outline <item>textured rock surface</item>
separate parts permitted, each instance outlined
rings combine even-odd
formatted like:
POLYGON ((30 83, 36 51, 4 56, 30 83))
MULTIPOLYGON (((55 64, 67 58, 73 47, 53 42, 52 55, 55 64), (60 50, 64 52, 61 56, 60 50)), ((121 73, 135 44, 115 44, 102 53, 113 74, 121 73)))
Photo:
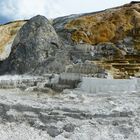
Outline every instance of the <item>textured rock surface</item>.
POLYGON ((16 21, 14 22, 8 23, 4 25, 0 25, 0 61, 1 61, 7 58, 9 55, 10 54, 13 41, 18 31, 26 22, 27 21, 16 21))
POLYGON ((140 2, 133 2, 122 6, 98 12, 79 15, 73 15, 55 19, 53 23, 57 33, 61 36, 66 43, 74 45, 74 44, 78 45, 78 50, 82 50, 84 52, 89 54, 89 58, 86 60, 90 60, 98 66, 102 66, 102 68, 109 72, 115 78, 127 78, 130 76, 134 76, 139 75, 140 71, 140 65, 139 61, 140 57, 140 32, 139 34, 140 26, 140 11, 139 13, 140 7, 140 2), (91 56, 92 53, 92 58, 91 56))
POLYGON ((19 75, 21 76, 4 76, 0 77, 0 140, 94 140, 140 140, 140 79, 135 78, 127 80, 101 79, 102 78, 130 78, 130 76, 140 76, 140 41, 139 24, 140 20, 139 16, 140 6, 140 2, 132 2, 131 4, 95 13, 76 15, 58 18, 53 21, 53 26, 44 16, 37 16, 28 21, 11 23, 0 27, 2 38, 0 38, 0 60, 7 59, 0 63, 0 75, 6 72, 23 74, 21 73, 37 74, 37 76, 19 75), (12 50, 9 56, 11 46, 6 44, 12 44, 12 50), (56 74, 45 74, 48 73, 61 73, 60 75, 56 74), (99 77, 97 78, 90 78, 92 77, 99 77), (40 74, 43 76, 38 76, 40 74))
MULTIPOLYGON (((126 139, 131 140, 140 140, 140 112, 139 107, 140 109, 139 91, 132 92, 132 90, 123 91, 122 89, 116 91, 115 93, 108 90, 105 92, 100 92, 103 88, 107 89, 106 85, 109 86, 109 82, 112 83, 119 80, 107 80, 106 84, 104 79, 97 79, 97 82, 92 84, 92 81, 87 81, 84 85, 84 90, 80 89, 72 90, 65 90, 62 92, 57 92, 50 90, 45 90, 46 83, 51 81, 49 79, 42 77, 33 77, 25 75, 23 76, 4 76, 0 77, 0 135, 2 140, 10 139, 11 140, 33 140, 47 140, 45 139, 54 140, 90 140, 95 139, 118 140, 122 140, 126 139), (89 92, 88 86, 92 86, 99 83, 102 83, 102 87, 101 84, 98 90, 97 88, 95 93, 91 88, 90 93, 86 93, 87 90, 89 92), (36 84, 37 90, 33 90, 36 84), (26 88, 20 88, 24 86, 26 88)), ((129 84, 136 80, 136 79, 131 80, 128 83, 127 80, 121 81, 123 86, 124 81, 129 84)), ((64 75, 60 76, 63 80, 65 79, 64 75)), ((51 83, 54 82, 52 78, 51 83)), ((45 75, 49 77, 51 75, 45 75)), ((138 86, 140 90, 140 84, 138 86)), ((72 76, 69 78, 73 79, 72 76)), ((73 78, 77 79, 76 77, 73 78)))
MULTIPOLYGON (((140 2, 133 2, 128 4, 118 7, 98 12, 78 15, 72 15, 64 17, 57 18, 50 22, 46 18, 42 16, 38 16, 34 17, 27 22, 20 30, 17 34, 12 44, 12 49, 11 53, 9 57, 4 63, 0 63, 0 74, 7 73, 14 73, 21 74, 29 72, 33 74, 56 73, 60 73, 65 71, 72 72, 76 72, 84 74, 91 76, 100 77, 104 74, 104 78, 106 73, 114 78, 119 79, 130 78, 131 76, 136 77, 140 77, 140 31, 139 33, 140 27, 140 17, 140 2)), ((0 57, 1 59, 5 58, 9 55, 10 49, 7 50, 0 57)), ((5 37, 7 40, 10 37, 5 37)), ((4 26, 7 28, 7 25, 4 26)), ((8 48, 11 48, 9 45, 8 48)))
POLYGON ((31 19, 25 24, 24 25, 17 34, 13 43, 11 53, 7 61, 8 65, 8 71, 13 71, 13 72, 21 74, 33 71, 50 56, 55 56, 56 50, 57 50, 61 47, 59 39, 54 29, 46 18, 42 16, 36 16, 31 19))
POLYGON ((115 94, 111 93, 103 93, 99 95, 94 93, 88 94, 76 91, 77 90, 66 90, 60 94, 53 94, 36 92, 23 92, 16 89, 12 89, 6 90, 0 89, 0 135, 2 140, 10 139, 11 140, 27 140, 25 139, 33 140, 44 140, 48 139, 53 140, 90 140, 95 139, 118 140, 126 140, 124 139, 133 140, 140 140, 140 115, 139 111, 140 106, 139 93, 119 93, 121 92, 115 94))
POLYGON ((115 9, 110 9, 103 11, 95 13, 85 14, 87 15, 82 15, 76 18, 76 17, 69 22, 67 19, 67 23, 64 26, 64 28, 70 30, 74 30, 72 34, 72 40, 80 43, 80 41, 91 44, 95 44, 107 42, 116 42, 123 39, 127 36, 135 36, 137 31, 136 30, 140 28, 139 21, 139 10, 140 8, 139 3, 134 4, 130 3, 132 4, 127 4, 121 7, 113 8, 115 9))

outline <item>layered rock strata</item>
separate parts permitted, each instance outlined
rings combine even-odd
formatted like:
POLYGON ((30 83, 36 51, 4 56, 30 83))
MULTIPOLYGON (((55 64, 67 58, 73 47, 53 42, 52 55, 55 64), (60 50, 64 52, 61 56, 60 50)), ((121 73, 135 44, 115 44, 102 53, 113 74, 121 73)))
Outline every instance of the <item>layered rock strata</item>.
POLYGON ((140 53, 140 35, 139 31, 140 25, 140 11, 140 2, 133 2, 128 4, 110 9, 93 13, 82 14, 78 15, 72 15, 64 17, 57 18, 51 21, 51 22, 42 16, 38 16, 34 17, 28 21, 20 22, 16 22, 1 26, 2 29, 7 28, 10 35, 2 34, 2 42, 1 44, 3 52, 0 56, 2 61, 7 58, 7 60, 1 63, 0 68, 0 74, 9 73, 21 74, 28 73, 34 74, 55 73, 59 73, 69 71, 80 73, 92 76, 101 75, 105 75, 102 77, 106 77, 106 73, 117 79, 121 79, 140 76, 140 65, 139 61, 140 53), (8 44, 8 50, 4 48, 7 48, 5 42, 12 44, 12 49, 8 44), (89 67, 89 70, 83 70, 88 63, 89 67), (92 65, 96 66, 91 71, 92 65), (14 30, 14 26, 18 26, 14 30), (18 30, 21 26, 21 28, 18 32, 18 30), (14 42, 11 41, 14 39, 14 42), (11 53, 9 57, 10 51, 11 53), (25 24, 23 23, 28 22, 25 24))

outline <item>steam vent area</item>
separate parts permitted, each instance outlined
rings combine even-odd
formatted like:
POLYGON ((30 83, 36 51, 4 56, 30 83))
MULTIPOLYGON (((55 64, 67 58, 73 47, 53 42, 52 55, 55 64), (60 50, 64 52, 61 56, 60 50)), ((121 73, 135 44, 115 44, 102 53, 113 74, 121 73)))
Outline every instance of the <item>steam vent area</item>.
POLYGON ((48 19, 42 15, 37 15, 27 20, 19 20, 0 25, 0 140, 140 140, 140 1, 133 1, 133 2, 117 7, 96 12, 70 15, 53 19, 48 19))

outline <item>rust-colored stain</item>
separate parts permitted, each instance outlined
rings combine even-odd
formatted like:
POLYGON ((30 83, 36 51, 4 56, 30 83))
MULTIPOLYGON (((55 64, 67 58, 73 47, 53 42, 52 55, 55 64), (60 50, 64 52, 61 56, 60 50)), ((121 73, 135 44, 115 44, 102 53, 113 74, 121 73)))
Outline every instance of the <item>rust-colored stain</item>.
MULTIPOLYGON (((125 37, 130 36, 133 38, 134 42, 134 46, 131 47, 133 47, 138 51, 140 51, 140 3, 133 4, 131 3, 120 7, 119 7, 88 15, 82 16, 71 21, 65 25, 65 28, 69 30, 74 30, 71 36, 72 40, 76 43, 85 43, 93 45, 110 42, 115 43, 120 40, 124 39, 125 37)), ((135 74, 140 73, 140 57, 139 55, 137 56, 133 54, 128 56, 123 55, 119 47, 112 59, 112 61, 105 57, 105 60, 101 60, 97 62, 96 63, 103 68, 112 74, 113 77, 117 79, 129 78, 129 76, 135 76, 135 74)), ((94 61, 92 62, 95 63, 94 61)))
POLYGON ((140 28, 140 15, 139 10, 140 12, 140 8, 139 4, 130 4, 114 9, 110 9, 102 12, 90 15, 83 16, 75 19, 66 24, 65 27, 67 29, 75 29, 75 30, 72 34, 72 39, 73 41, 78 43, 80 42, 92 44, 96 44, 106 42, 115 42, 121 39, 122 39, 128 35, 133 35, 132 31, 136 28, 140 28))
POLYGON ((8 24, 2 25, 0 25, 0 55, 4 50, 5 46, 11 43, 12 43, 12 42, 14 39, 18 31, 26 22, 27 21, 14 21, 16 22, 12 22, 8 24))

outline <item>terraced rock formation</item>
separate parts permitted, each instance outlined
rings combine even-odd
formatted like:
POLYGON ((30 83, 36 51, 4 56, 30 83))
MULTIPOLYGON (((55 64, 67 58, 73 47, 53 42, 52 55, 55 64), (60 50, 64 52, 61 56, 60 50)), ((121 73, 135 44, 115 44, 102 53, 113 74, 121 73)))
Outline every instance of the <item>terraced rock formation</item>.
POLYGON ((57 18, 51 21, 51 22, 42 16, 38 16, 34 17, 28 21, 21 21, 10 23, 6 25, 1 25, 0 28, 2 30, 1 35, 1 42, 0 47, 2 52, 0 56, 1 62, 8 57, 11 51, 10 57, 6 61, 0 63, 0 74, 8 73, 23 74, 29 72, 33 74, 55 73, 59 73, 69 71, 69 67, 74 72, 95 76, 104 74, 104 78, 106 73, 114 78, 120 79, 140 76, 140 65, 139 61, 140 55, 140 2, 132 2, 122 6, 109 9, 102 11, 92 13, 73 15, 57 18), (85 65, 87 65, 87 61, 91 65, 88 70, 83 70, 85 65), (93 71, 92 68, 93 64, 94 66, 93 71), (12 49, 10 48, 12 43, 12 49), (22 28, 19 30, 20 26, 22 28), (99 70, 94 70, 94 68, 99 70))
POLYGON ((114 8, 99 12, 68 16, 55 19, 51 22, 43 16, 38 15, 32 18, 28 21, 19 21, 0 26, 0 75, 4 76, 0 76, 0 140, 94 140, 140 140, 140 78, 131 78, 131 76, 136 77, 140 77, 140 6, 140 2, 133 2, 123 6, 114 8), (11 75, 4 75, 2 74, 13 74, 11 75))
POLYGON ((140 44, 139 46, 140 40, 140 31, 139 33, 140 27, 140 2, 130 2, 132 3, 118 7, 98 12, 80 15, 76 15, 60 18, 54 20, 54 26, 57 32, 63 39, 67 43, 74 44, 72 45, 79 44, 83 45, 79 45, 79 49, 87 52, 91 52, 95 55, 89 60, 102 67, 113 75, 114 78, 124 78, 132 76, 138 76, 140 72, 139 58, 140 54, 140 44), (88 43, 91 47, 86 47, 88 43))

